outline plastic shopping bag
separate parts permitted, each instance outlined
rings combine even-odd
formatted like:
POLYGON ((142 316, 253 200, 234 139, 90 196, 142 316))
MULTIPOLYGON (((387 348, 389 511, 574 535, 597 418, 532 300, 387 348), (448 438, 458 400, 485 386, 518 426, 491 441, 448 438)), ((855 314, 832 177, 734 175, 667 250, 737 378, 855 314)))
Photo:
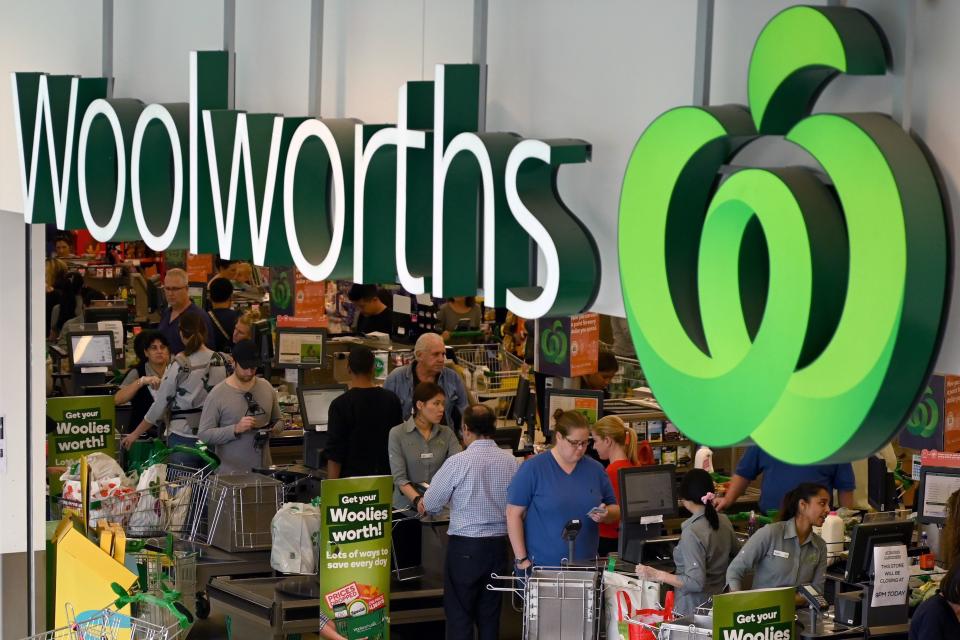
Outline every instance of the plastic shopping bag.
POLYGON ((147 469, 140 477, 137 487, 137 492, 140 497, 135 509, 130 517, 128 526, 133 535, 144 534, 163 529, 166 521, 162 502, 166 497, 165 483, 166 479, 166 464, 155 464, 147 469))
POLYGON ((319 509, 312 504, 294 503, 285 503, 274 516, 271 525, 272 542, 271 557, 271 567, 278 572, 297 574, 316 574, 318 570, 318 545, 321 522, 319 509))
POLYGON ((611 640, 635 640, 643 637, 640 633, 644 629, 638 625, 630 625, 625 619, 633 616, 635 611, 655 609, 659 608, 659 583, 617 573, 605 571, 603 577, 607 627, 607 638, 611 640))

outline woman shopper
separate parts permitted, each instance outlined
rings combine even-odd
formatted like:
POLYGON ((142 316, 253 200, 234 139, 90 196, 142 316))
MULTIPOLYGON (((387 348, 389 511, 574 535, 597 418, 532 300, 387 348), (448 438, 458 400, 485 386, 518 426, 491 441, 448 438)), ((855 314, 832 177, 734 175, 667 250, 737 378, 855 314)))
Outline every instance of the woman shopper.
POLYGON ((718 514, 713 504, 715 496, 713 480, 709 473, 701 469, 695 469, 686 473, 680 485, 680 502, 692 515, 681 524, 681 535, 673 554, 676 571, 674 575, 642 564, 637 566, 637 572, 641 577, 671 585, 676 592, 675 611, 681 615, 694 614, 697 607, 714 595, 721 592, 726 582, 727 570, 732 558, 737 554, 739 543, 733 528, 726 515, 718 514))
POLYGON ((421 382, 415 387, 413 395, 414 415, 405 422, 392 428, 388 437, 389 462, 395 485, 393 505, 396 509, 415 508, 420 514, 424 513, 421 494, 415 486, 429 483, 447 458, 461 451, 462 447, 450 427, 440 423, 444 420, 445 395, 441 387, 433 382, 421 382))
MULTIPOLYGON (((152 426, 161 422, 168 411, 167 444, 170 448, 177 445, 192 446, 198 443, 197 433, 203 404, 210 390, 229 376, 226 356, 206 347, 207 332, 205 323, 199 314, 187 313, 180 318, 179 333, 185 347, 183 352, 177 354, 160 383, 155 400, 138 426, 122 440, 123 446, 128 450, 136 440, 152 426)), ((169 462, 197 467, 203 463, 198 457, 187 454, 172 454, 169 462)))
POLYGON ((593 560, 598 554, 598 524, 618 522, 620 513, 610 480, 599 462, 584 456, 590 437, 589 425, 583 415, 572 410, 559 415, 555 425, 556 443, 551 449, 529 459, 521 465, 508 490, 506 515, 509 538, 514 551, 516 569, 524 571, 531 566, 559 566, 564 559, 573 562, 593 560), (580 529, 575 541, 574 558, 569 558, 568 546, 561 534, 573 520, 578 521, 580 529))
MULTIPOLYGON (((609 478, 618 504, 620 500, 618 470, 653 463, 652 451, 646 440, 640 445, 636 432, 624 423, 620 417, 611 415, 600 419, 591 428, 594 449, 600 459, 609 461, 606 471, 609 478)), ((618 550, 619 519, 615 522, 599 524, 599 556, 605 556, 618 550)))
POLYGON ((823 592, 827 559, 826 545, 822 538, 813 531, 813 527, 822 526, 830 508, 830 496, 825 486, 814 483, 802 483, 784 496, 781 511, 781 520, 763 527, 750 537, 737 556, 731 563, 727 572, 727 582, 733 591, 742 590, 744 576, 753 570, 753 589, 799 586, 805 584, 811 584, 823 592))
MULTIPOLYGON (((133 428, 139 425, 155 400, 160 383, 170 362, 170 354, 168 341, 162 333, 154 330, 148 330, 140 333, 134 340, 133 347, 139 362, 129 369, 114 397, 116 406, 131 402, 131 412, 129 426, 133 428)), ((154 437, 161 434, 153 433, 154 437)))

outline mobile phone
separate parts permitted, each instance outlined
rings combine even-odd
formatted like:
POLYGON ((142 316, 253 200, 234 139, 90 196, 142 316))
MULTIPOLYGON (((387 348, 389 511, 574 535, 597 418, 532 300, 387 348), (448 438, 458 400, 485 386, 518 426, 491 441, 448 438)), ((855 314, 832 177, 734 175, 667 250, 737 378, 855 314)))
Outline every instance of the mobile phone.
POLYGON ((590 516, 596 514, 602 514, 605 510, 601 507, 594 507, 589 511, 587 515, 590 516))

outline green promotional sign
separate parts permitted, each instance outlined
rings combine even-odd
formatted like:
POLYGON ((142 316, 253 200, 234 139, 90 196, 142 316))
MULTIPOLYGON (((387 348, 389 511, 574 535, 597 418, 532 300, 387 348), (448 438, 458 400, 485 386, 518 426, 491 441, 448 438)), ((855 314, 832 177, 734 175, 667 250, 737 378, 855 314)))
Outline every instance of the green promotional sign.
POLYGON ((887 45, 878 25, 862 11, 844 7, 792 7, 775 16, 758 37, 748 71, 749 110, 739 106, 680 107, 660 115, 639 138, 626 169, 620 200, 619 261, 624 301, 634 343, 651 388, 669 417, 691 439, 712 446, 731 446, 751 438, 774 457, 793 464, 849 461, 867 456, 888 441, 909 416, 933 366, 945 321, 950 268, 950 230, 934 166, 920 145, 891 118, 877 113, 812 113, 818 95, 837 74, 882 75, 887 71, 887 45), (807 167, 746 167, 722 179, 721 172, 744 146, 763 135, 777 135, 815 160, 826 179, 807 167))
POLYGON ((390 575, 392 527, 391 523, 393 482, 391 476, 371 476, 355 478, 324 480, 321 485, 321 512, 320 571, 321 609, 335 624, 338 632, 349 640, 387 640, 389 636, 390 575))
POLYGON ((713 597, 713 638, 717 640, 793 640, 795 636, 795 588, 778 588, 720 594, 713 597))
MULTIPOLYGON (((113 456, 115 452, 115 404, 112 396, 77 396, 47 398, 47 420, 52 430, 47 437, 47 452, 48 466, 68 466, 73 462, 90 453, 101 452, 113 456)), ((50 488, 51 495, 59 495, 61 488, 58 480, 50 488)))

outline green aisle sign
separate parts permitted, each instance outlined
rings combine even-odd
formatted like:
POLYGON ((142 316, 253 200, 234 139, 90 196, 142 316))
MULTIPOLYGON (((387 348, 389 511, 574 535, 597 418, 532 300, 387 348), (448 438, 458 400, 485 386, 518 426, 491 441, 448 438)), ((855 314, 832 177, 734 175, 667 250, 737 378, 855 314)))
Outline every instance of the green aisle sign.
POLYGON ((795 588, 774 588, 715 595, 713 599, 713 638, 717 640, 792 640, 795 636, 795 588))
POLYGON ((888 441, 909 416, 933 366, 945 320, 951 261, 948 223, 934 166, 919 144, 889 117, 873 113, 811 113, 819 93, 837 74, 883 75, 887 67, 885 39, 877 24, 861 11, 842 7, 792 7, 775 16, 758 37, 748 71, 749 110, 739 106, 680 107, 660 115, 639 138, 626 169, 620 201, 619 259, 624 301, 633 339, 650 386, 671 420, 691 439, 712 446, 731 446, 750 438, 775 457, 794 464, 848 461, 865 457, 888 441), (826 175, 829 185, 806 167, 740 168, 723 180, 720 171, 748 143, 764 135, 777 135, 810 154, 826 175))
POLYGON ((320 570, 321 610, 336 626, 338 632, 349 640, 387 640, 389 636, 389 618, 392 524, 391 518, 393 482, 391 476, 371 476, 355 478, 324 480, 321 485, 321 511, 320 570))

